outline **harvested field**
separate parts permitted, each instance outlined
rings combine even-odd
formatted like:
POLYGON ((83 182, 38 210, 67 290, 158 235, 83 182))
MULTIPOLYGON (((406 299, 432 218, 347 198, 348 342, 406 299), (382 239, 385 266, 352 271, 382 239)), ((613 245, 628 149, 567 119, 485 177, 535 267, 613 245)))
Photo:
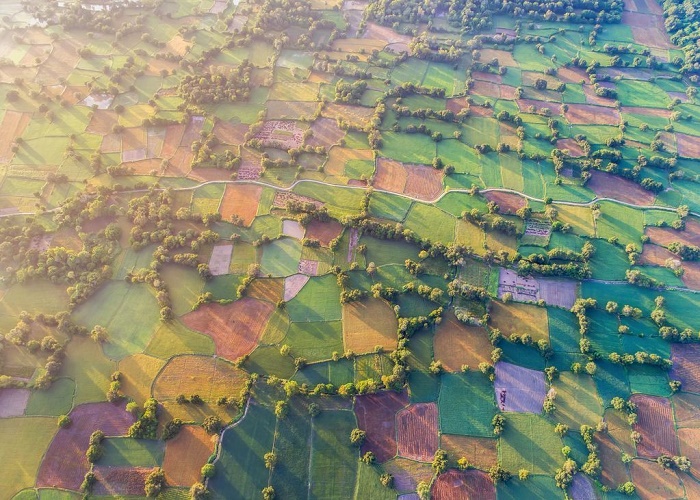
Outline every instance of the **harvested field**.
POLYGON ((91 120, 87 127, 86 132, 102 135, 106 135, 111 134, 113 128, 118 122, 118 116, 115 111, 107 110, 94 110, 91 120))
POLYGON ((232 256, 233 248, 233 244, 226 244, 222 245, 218 245, 214 246, 209 262, 209 268, 212 275, 217 276, 229 274, 229 268, 232 256))
POLYGON ((37 487, 57 487, 73 490, 78 490, 88 469, 88 464, 85 455, 91 433, 98 429, 103 431, 106 436, 118 436, 125 435, 129 427, 134 421, 134 417, 125 411, 123 406, 106 403, 91 403, 78 406, 71 413, 72 425, 66 428, 60 429, 54 438, 45 455, 37 477, 37 487))
POLYGON ((431 461, 439 445, 438 411, 437 403, 420 403, 410 405, 397 413, 396 419, 398 442, 398 454, 402 457, 420 461, 431 461))
POLYGON ((0 389, 0 418, 23 416, 31 393, 28 389, 10 388, 6 388, 4 389, 0 389))
POLYGON ((330 149, 327 161, 325 167, 325 172, 330 175, 342 176, 346 176, 346 166, 349 162, 359 160, 369 162, 373 162, 373 159, 371 150, 353 149, 335 146, 330 149))
POLYGON ((318 276, 319 262, 314 260, 304 259, 300 259, 298 266, 298 272, 309 276, 318 276))
MULTIPOLYGON (((583 85, 583 89, 586 100, 586 102, 590 105, 605 107, 613 107, 615 101, 614 99, 602 97, 597 95, 592 85, 588 84, 583 85)), ((597 123, 593 121, 589 123, 597 123)))
POLYGON ((696 290, 700 290, 700 263, 696 262, 685 262, 683 265, 684 270, 684 274, 681 278, 684 284, 689 288, 696 290))
POLYGON ((640 456, 647 458, 655 458, 662 454, 673 456, 678 456, 678 447, 675 433, 672 409, 668 399, 659 397, 636 394, 630 398, 638 406, 638 421, 633 428, 642 435, 642 439, 637 445, 637 451, 640 456))
POLYGON ((381 48, 384 42, 392 45, 393 50, 399 52, 402 50, 407 50, 407 45, 412 40, 411 36, 398 33, 389 27, 370 22, 371 23, 367 23, 367 27, 362 36, 365 40, 365 44, 372 43, 373 48, 381 48), (401 45, 402 44, 406 47, 397 47, 397 45, 401 45))
POLYGON ((489 73, 487 72, 475 71, 472 76, 475 80, 479 80, 491 82, 499 84, 503 83, 502 82, 502 76, 494 73, 489 73))
POLYGON ((677 431, 681 456, 686 456, 691 462, 691 472, 696 478, 700 472, 700 449, 698 445, 700 442, 700 428, 682 428, 677 431))
POLYGON ((307 120, 312 118, 318 108, 319 104, 313 101, 280 101, 270 100, 266 102, 267 111, 266 118, 272 120, 304 119, 307 120))
POLYGON ((258 278, 250 285, 247 292, 247 296, 251 298, 269 302, 275 305, 280 299, 281 301, 284 291, 284 284, 282 279, 274 278, 258 278))
POLYGON ((645 233, 649 236, 652 243, 663 246, 667 246, 672 242, 677 241, 689 245, 700 246, 700 222, 690 217, 686 222, 686 229, 683 231, 677 231, 667 227, 663 228, 659 227, 647 227, 645 233))
POLYGON ((304 237, 305 231, 304 227, 298 222, 296 220, 284 219, 282 225, 282 234, 287 236, 301 240, 304 237))
POLYGON ((682 481, 674 471, 669 471, 656 463, 638 459, 631 462, 630 467, 631 477, 636 487, 636 494, 643 500, 648 500, 664 498, 683 498, 685 494, 682 481))
MULTIPOLYGON (((200 133, 203 128, 204 120, 204 116, 191 116, 189 121, 186 125, 180 141, 179 146, 190 149, 193 142, 201 139, 200 133)), ((166 142, 167 144, 168 135, 166 130, 166 142)))
POLYGON ((303 144, 303 130, 298 126, 296 121, 270 120, 265 122, 255 135, 256 138, 261 140, 264 146, 286 150, 299 147, 303 144))
MULTIPOLYGON (((556 108, 560 105, 557 103, 553 103, 546 101, 525 98, 521 98, 516 100, 516 104, 521 112, 534 113, 539 113, 543 109, 547 109, 552 110, 552 108, 556 108)), ((492 116, 492 112, 491 114, 488 116, 492 116)))
POLYGON ((470 91, 471 94, 499 99, 501 94, 500 89, 500 85, 496 84, 496 83, 479 80, 475 80, 473 85, 470 91))
POLYGON ((568 150, 568 155, 575 158, 579 157, 584 156, 584 152, 579 145, 574 139, 568 138, 566 139, 561 139, 557 140, 557 149, 564 150, 568 150))
POLYGON ((323 205, 323 203, 319 201, 309 197, 290 192, 281 191, 277 191, 274 198, 273 203, 273 207, 277 208, 286 209, 287 201, 294 201, 302 203, 312 203, 317 208, 321 208, 323 205))
POLYGON ((395 456, 397 452, 396 423, 396 415, 398 411, 408 405, 408 399, 406 391, 399 393, 392 391, 356 397, 354 410, 358 421, 358 426, 366 432, 366 439, 362 447, 362 453, 369 451, 374 452, 377 461, 381 463, 395 456))
POLYGON ((433 471, 429 463, 423 463, 401 458, 396 458, 384 464, 384 470, 394 476, 394 489, 399 493, 404 493, 415 492, 419 482, 424 481, 429 482, 433 474, 433 471))
POLYGON ((540 413, 547 391, 544 374, 543 372, 529 369, 505 362, 498 362, 495 366, 495 379, 494 383, 495 397, 501 411, 509 411, 531 413, 540 413))
POLYGON ((531 335, 534 342, 543 339, 549 341, 547 312, 546 308, 536 306, 527 304, 513 303, 504 304, 496 301, 491 301, 491 316, 490 327, 497 328, 507 337, 514 333, 520 334, 527 333, 531 335))
POLYGON ((567 83, 579 83, 583 80, 588 81, 588 76, 583 69, 575 67, 569 67, 563 66, 559 69, 558 67, 557 76, 562 82, 567 83))
POLYGON ((323 109, 322 116, 334 119, 342 118, 347 123, 355 127, 364 128, 374 112, 373 108, 333 103, 329 103, 323 109))
POLYGON ((313 220, 306 228, 306 238, 318 240, 322 246, 328 246, 332 240, 339 237, 343 231, 343 227, 341 224, 334 220, 327 222, 321 222, 317 220, 313 220))
POLYGON ((376 171, 373 184, 377 188, 396 193, 401 193, 404 191, 408 177, 408 172, 404 168, 401 162, 384 158, 378 158, 376 171))
POLYGON ((167 441, 163 465, 167 481, 170 486, 181 486, 188 487, 200 480, 200 470, 214 450, 216 436, 212 437, 200 426, 187 425, 183 427, 176 437, 167 441))
POLYGON ((676 424, 679 427, 687 427, 700 428, 700 396, 698 395, 681 392, 673 395, 672 397, 676 424))
POLYGON ((262 186, 251 184, 227 184, 219 209, 223 220, 230 221, 234 216, 240 218, 243 224, 247 227, 251 225, 257 214, 259 201, 263 190, 262 186))
POLYGON ((213 338, 219 356, 232 360, 249 353, 255 348, 269 318, 274 311, 274 304, 249 298, 245 298, 226 305, 215 303, 206 304, 182 317, 183 322, 191 329, 205 333, 213 338))
POLYGON ((453 462, 463 457, 468 459, 469 463, 479 469, 485 470, 498 463, 498 454, 497 450, 498 440, 494 438, 487 438, 445 434, 441 434, 440 439, 440 447, 446 451, 453 462))
POLYGON ((397 344, 396 332, 398 323, 394 312, 388 303, 380 299, 369 299, 362 301, 357 301, 343 304, 343 336, 345 349, 358 353, 372 352, 376 346, 381 346, 386 350, 392 350, 396 348, 397 344))
POLYGON ((327 148, 339 143, 340 139, 344 137, 346 132, 340 129, 337 125, 337 121, 329 118, 319 118, 311 124, 312 136, 307 142, 310 146, 323 146, 327 148))
POLYGON ((247 374, 226 361, 214 357, 193 355, 185 355, 172 358, 163 369, 153 383, 153 397, 162 402, 173 402, 180 393, 188 396, 195 393, 200 395, 204 401, 213 404, 220 397, 238 394, 245 381, 247 374))
POLYGON ((101 153, 121 153, 121 134, 106 134, 103 138, 100 149, 101 153))
POLYGON ((466 97, 457 97, 455 98, 448 98, 446 102, 446 109, 451 111, 455 113, 459 113, 462 109, 470 107, 466 101, 466 97))
POLYGON ((488 334, 483 327, 467 326, 457 320, 452 313, 448 313, 448 317, 437 327, 434 339, 434 358, 442 362, 446 370, 457 372, 461 370, 461 366, 465 364, 475 368, 482 362, 490 362, 490 354, 493 348, 488 338, 488 334))
POLYGON ((611 198, 635 205, 653 205, 655 197, 653 193, 644 189, 638 184, 630 180, 624 179, 618 176, 595 170, 591 170, 592 175, 586 186, 596 193, 599 198, 611 198))
POLYGON ((308 275, 300 274, 295 274, 284 279, 284 298, 285 302, 286 302, 294 298, 309 280, 310 279, 308 275))
POLYGON ((7 110, 0 124, 0 128, 4 131, 0 139, 0 161, 5 162, 9 161, 13 154, 11 148, 15 140, 22 135, 31 118, 31 114, 7 110))
POLYGON ((459 471, 452 469, 443 474, 439 475, 433 484, 432 489, 432 498, 435 500, 496 500, 496 489, 494 484, 486 473, 477 470, 459 471))
POLYGON ((96 495, 115 496, 125 495, 130 496, 143 495, 144 491, 146 477, 154 469, 139 467, 116 467, 96 465, 94 472, 98 481, 91 492, 96 495))
POLYGON ((151 386, 153 381, 166 363, 162 360, 142 353, 138 353, 131 356, 126 357, 119 362, 118 368, 122 375, 121 381, 122 391, 125 395, 141 405, 151 396, 151 386))
POLYGON ((526 277, 522 277, 514 271, 509 269, 501 268, 499 271, 498 297, 503 298, 504 293, 511 293, 513 300, 524 302, 536 302, 539 297, 539 288, 537 279, 526 277))
POLYGON ((567 120, 573 125, 595 123, 601 125, 619 125, 621 118, 620 114, 617 109, 586 104, 569 104, 569 107, 565 114, 567 120))
POLYGON ((557 279, 537 278, 539 289, 538 297, 546 302, 546 304, 561 307, 568 310, 573 306, 577 297, 577 284, 574 280, 557 279))
POLYGON ((442 182, 442 172, 431 167, 420 165, 402 165, 408 174, 403 193, 421 200, 430 201, 435 200, 441 194, 443 189, 442 182))
POLYGON ((500 208, 500 213, 515 213, 519 209, 527 206, 527 201, 523 196, 505 192, 494 191, 484 192, 484 197, 489 201, 495 202, 500 208))
POLYGON ((175 154, 182 140, 185 129, 185 125, 181 124, 174 125, 170 125, 166 126, 166 131, 162 150, 161 151, 161 156, 166 159, 172 158, 175 154))
POLYGON ((222 143, 233 146, 238 146, 244 144, 245 140, 245 136, 249 129, 249 126, 245 124, 234 124, 224 121, 217 121, 214 127, 213 132, 214 134, 222 143))
POLYGON ((681 380, 683 391, 696 393, 700 393, 700 363, 697 362, 700 357, 700 345, 694 343, 684 344, 678 344, 674 343, 671 347, 671 358, 673 365, 669 374, 670 380, 681 380))

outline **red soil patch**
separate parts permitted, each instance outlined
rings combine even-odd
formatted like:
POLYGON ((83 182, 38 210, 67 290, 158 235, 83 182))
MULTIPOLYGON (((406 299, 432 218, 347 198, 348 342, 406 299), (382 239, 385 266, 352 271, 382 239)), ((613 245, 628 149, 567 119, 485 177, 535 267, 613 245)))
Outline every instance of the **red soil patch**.
POLYGON ((440 437, 440 448, 446 450, 451 461, 456 461, 463 457, 467 459, 475 468, 485 470, 498 463, 497 439, 457 435, 443 434, 440 437))
POLYGON ((404 189, 404 193, 422 200, 429 201, 435 200, 442 192, 442 176, 441 172, 430 167, 419 165, 404 165, 404 169, 407 171, 408 175, 404 189))
POLYGON ((490 82, 475 80, 469 92, 476 95, 494 98, 498 99, 501 95, 500 89, 498 84, 490 82))
POLYGON ((93 494, 109 496, 124 495, 140 496, 144 495, 145 482, 147 475, 151 473, 153 469, 140 467, 117 467, 101 466, 97 465, 94 471, 98 481, 93 488, 93 494))
POLYGON ((680 380, 684 391, 697 393, 700 392, 700 363, 697 362, 700 357, 700 345, 692 343, 686 344, 677 344, 673 343, 671 347, 671 360, 674 362, 669 375, 672 380, 680 380))
POLYGON ((669 400, 665 398, 636 394, 630 398, 638 406, 638 421, 633 428, 642 435, 642 439, 637 445, 637 450, 639 455, 646 458, 655 458, 662 454, 673 456, 679 455, 674 426, 672 409, 669 400))
POLYGON ((245 134, 249 131, 249 126, 245 124, 234 124, 223 121, 218 121, 215 126, 213 132, 216 137, 219 138, 222 143, 230 145, 242 145, 245 141, 245 134))
POLYGON ((685 285, 689 288, 696 290, 700 290, 700 262, 684 262, 683 265, 684 273, 682 276, 682 280, 685 285))
POLYGON ((463 109, 469 107, 465 97, 459 97, 457 98, 451 98, 447 99, 446 104, 446 109, 451 111, 454 113, 459 113, 463 109))
POLYGON ((230 171, 224 169, 212 168, 195 168, 190 170, 189 174, 186 176, 192 179, 203 182, 212 181, 223 181, 230 180, 231 176, 230 171))
POLYGON ((677 256, 663 247, 653 244, 645 244, 639 259, 639 262, 644 265, 664 266, 667 259, 672 258, 680 261, 678 256, 677 256))
POLYGON ((331 146, 339 143, 341 138, 345 137, 345 132, 338 127, 336 120, 328 118, 320 118, 312 123, 311 128, 313 134, 307 143, 312 146, 323 146, 327 148, 331 146))
POLYGON ((346 122, 354 126, 362 128, 366 125, 369 119, 373 115, 374 109, 360 106, 354 106, 342 104, 330 103, 323 108, 322 116, 334 119, 341 118, 346 122))
POLYGON ((498 59, 500 65, 504 66, 519 67, 518 63, 514 59, 512 53, 507 51, 494 49, 481 49, 481 60, 487 62, 493 59, 498 59))
POLYGON ((378 462, 383 462, 396 455, 397 451, 396 428, 396 413, 408 404, 407 392, 396 393, 392 391, 382 393, 370 395, 358 396, 355 402, 355 412, 360 428, 366 431, 366 439, 362 447, 362 453, 373 451, 378 462))
POLYGON ((657 463, 640 460, 634 460, 630 465, 630 469, 632 480, 636 487, 636 493, 639 498, 644 500, 648 499, 675 498, 683 498, 685 495, 683 485, 676 472, 665 469, 657 463))
POLYGON ((186 125, 178 124, 176 125, 170 125, 166 126, 166 132, 162 150, 161 151, 161 156, 166 159, 171 158, 174 156, 180 144, 186 125))
POLYGON ((516 87, 514 87, 507 85, 500 85, 500 98, 503 99, 509 100, 513 100, 515 99, 515 95, 516 87))
MULTIPOLYGON (((202 131, 204 122, 204 118, 200 116, 192 116, 189 121, 184 130, 179 146, 181 147, 190 148, 193 142, 201 139, 200 131, 202 131)), ((166 142, 167 140, 167 130, 166 132, 166 142)))
POLYGON ((670 110, 661 108, 630 107, 625 106, 621 109, 623 113, 627 113, 647 116, 658 117, 669 119, 672 113, 670 110))
POLYGON ((220 206, 220 211, 223 220, 230 221, 232 216, 236 215, 242 219, 245 226, 250 226, 257 214, 258 204, 263 190, 262 186, 250 184, 227 184, 220 206))
MULTIPOLYGON (((474 80, 481 80, 495 83, 500 84, 502 83, 502 79, 501 75, 485 72, 473 72, 472 76, 474 80)), ((483 56, 483 51, 482 54, 483 56)))
POLYGON ((490 191, 483 194, 487 200, 495 202, 499 205, 501 213, 514 213, 519 209, 527 206, 527 199, 519 195, 506 192, 490 191))
MULTIPOLYGON (((395 44, 402 43, 406 45, 412 40, 411 36, 398 33, 389 27, 387 27, 372 22, 367 23, 367 27, 362 36, 365 39, 370 39, 383 42, 385 41, 389 44, 395 44)), ((401 49, 394 47, 394 48, 398 53, 401 49)))
POLYGON ((488 118, 492 118, 494 115, 493 107, 490 107, 475 105, 469 107, 469 112, 470 116, 474 116, 488 118))
POLYGON ((408 174, 401 163, 397 161, 384 158, 377 159, 377 167, 373 184, 376 188, 386 190, 391 192, 400 193, 405 189, 408 174))
POLYGON ((595 438, 599 451, 599 455, 602 466, 602 471, 600 476, 601 482, 605 485, 614 489, 619 485, 629 480, 629 477, 626 466, 621 460, 621 455, 622 451, 615 443, 609 435, 598 433, 595 438))
POLYGON ((115 111, 107 110, 94 110, 91 120, 86 130, 88 132, 101 135, 111 134, 113 126, 118 123, 118 116, 115 111))
POLYGON ((485 500, 496 499, 496 495, 495 486, 487 474, 481 471, 473 470, 463 471, 450 470, 438 476, 433 485, 432 490, 432 498, 435 500, 485 500))
POLYGON ((130 162, 127 164, 129 168, 133 169, 134 174, 143 175, 150 175, 151 172, 155 171, 157 175, 161 170, 161 160, 156 158, 152 158, 150 159, 146 159, 130 162))
POLYGON ((284 289, 284 279, 278 278, 259 278, 254 280, 247 290, 247 296, 252 298, 261 300, 276 304, 278 301, 283 299, 284 289))
POLYGON ((413 404, 406 408, 399 411, 396 418, 398 430, 398 451, 400 456, 421 461, 430 461, 438 448, 438 409, 436 403, 413 404))
POLYGON ((446 370, 456 372, 461 370, 461 366, 466 364, 475 369, 481 362, 490 362, 490 354, 493 348, 488 339, 488 335, 485 328, 465 325, 457 320, 453 314, 449 314, 437 328, 434 340, 434 353, 435 359, 440 360, 446 370))
POLYGON ((225 305, 215 303, 203 305, 195 311, 188 313, 181 318, 189 328, 210 335, 214 341, 219 356, 232 360, 249 353, 255 348, 262 333, 275 307, 273 304, 249 298, 244 298, 233 303, 225 305))
POLYGON ((679 156, 683 157, 694 158, 700 157, 700 138, 680 133, 676 133, 677 148, 679 156))
POLYGON ((167 442, 163 464, 163 468, 166 474, 167 483, 172 486, 184 486, 188 487, 200 480, 200 470, 214 450, 214 444, 211 437, 199 426, 188 425, 183 427, 178 435, 167 442))
POLYGON ((671 228, 647 227, 646 233, 650 238, 652 242, 658 245, 667 246, 672 242, 677 241, 689 245, 700 246, 700 221, 688 218, 686 222, 685 230, 681 231, 675 230, 671 228))
POLYGON ((523 98, 525 99, 518 99, 516 103, 518 107, 521 112, 536 113, 542 109, 547 108, 551 110, 554 115, 558 112, 559 103, 553 103, 545 101, 523 98))
POLYGON ((73 490, 78 490, 89 467, 85 455, 91 433, 100 428, 107 436, 116 436, 125 435, 129 427, 134 421, 133 416, 125 411, 123 405, 117 405, 109 403, 91 403, 78 406, 71 413, 72 424, 67 428, 60 429, 54 438, 42 462, 37 478, 37 487, 58 487, 73 490))
POLYGON ((9 161, 13 154, 11 150, 12 145, 16 139, 22 135, 31 118, 31 114, 7 110, 0 125, 0 129, 4 132, 0 136, 0 161, 9 161))
POLYGON ((597 197, 611 198, 635 205, 652 205, 655 198, 653 193, 644 189, 635 182, 610 174, 595 170, 591 170, 592 175, 586 186, 596 193, 597 197))
POLYGON ((147 148, 147 137, 145 128, 141 127, 127 128, 122 134, 122 147, 124 152, 139 149, 144 150, 144 155, 147 148))
POLYGON ((574 157, 579 157, 584 156, 584 152, 575 140, 570 138, 558 140, 556 145, 557 149, 563 150, 565 149, 569 151, 569 156, 574 157))
MULTIPOLYGON (((587 84, 583 86, 583 88, 585 97, 588 104, 606 107, 613 107, 616 99, 607 98, 599 96, 596 94, 592 85, 587 84)), ((592 123, 596 123, 595 121, 592 123)))
POLYGON ((584 69, 573 67, 560 67, 557 71, 557 75, 559 79, 563 82, 568 84, 579 83, 583 80, 588 81, 588 75, 586 74, 584 69))
POLYGON ((306 238, 318 240, 323 246, 328 246, 332 240, 340 236, 343 229, 343 226, 339 223, 333 220, 326 222, 322 222, 315 220, 309 224, 306 229, 306 238))
POLYGON ((621 117, 618 109, 585 104, 570 104, 565 114, 568 121, 573 124, 586 124, 595 123, 601 125, 619 125, 621 117))

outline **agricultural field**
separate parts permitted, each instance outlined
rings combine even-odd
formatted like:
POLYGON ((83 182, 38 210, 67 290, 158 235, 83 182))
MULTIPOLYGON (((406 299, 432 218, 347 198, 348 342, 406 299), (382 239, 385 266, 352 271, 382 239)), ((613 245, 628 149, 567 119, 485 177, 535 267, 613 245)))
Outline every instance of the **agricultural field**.
POLYGON ((0 389, 0 500, 69 498, 380 499, 700 498, 700 201, 699 0, 437 2, 332 0, 98 2, 37 0, 0 5, 0 389))

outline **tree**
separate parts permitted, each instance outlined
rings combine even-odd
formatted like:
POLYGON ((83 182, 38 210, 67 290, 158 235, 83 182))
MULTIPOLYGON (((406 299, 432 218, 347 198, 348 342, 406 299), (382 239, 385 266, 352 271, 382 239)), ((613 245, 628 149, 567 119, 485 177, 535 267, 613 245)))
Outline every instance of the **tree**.
POLYGON ((447 452, 441 449, 436 450, 431 466, 437 475, 441 474, 448 468, 448 463, 447 452))
POLYGON ((511 477, 511 473, 497 464, 490 467, 488 471, 488 474, 494 484, 496 484, 499 482, 507 482, 511 477))
POLYGON ((72 419, 67 415, 60 415, 57 421, 57 424, 59 428, 65 428, 69 427, 72 423, 72 419))
POLYGON ((222 422, 220 418, 216 415, 212 415, 205 418, 201 425, 204 430, 209 434, 218 434, 221 430, 222 426, 222 422))
POLYGON ((274 500, 276 495, 275 492, 274 488, 272 486, 268 486, 262 489, 263 500, 274 500))
POLYGON ((429 482, 425 481, 420 481, 417 486, 417 493, 420 499, 421 500, 430 500, 431 494, 430 490, 431 486, 429 482))
POLYGON ((361 447, 364 442, 366 438, 366 432, 358 428, 356 428, 351 431, 350 437, 350 441, 354 446, 361 447))
POLYGON ((626 495, 631 496, 635 494, 636 490, 635 484, 630 481, 628 481, 618 487, 617 491, 626 495))
POLYGON ((201 467, 201 476, 204 478, 210 478, 214 476, 216 472, 216 469, 214 464, 208 463, 201 467))
POLYGON ((277 455, 273 452, 269 452, 264 455, 264 459, 265 467, 268 469, 274 469, 275 466, 277 462, 277 455))
POLYGON ((204 500, 209 497, 209 492, 203 483, 199 482, 193 484, 189 491, 190 500, 204 500))

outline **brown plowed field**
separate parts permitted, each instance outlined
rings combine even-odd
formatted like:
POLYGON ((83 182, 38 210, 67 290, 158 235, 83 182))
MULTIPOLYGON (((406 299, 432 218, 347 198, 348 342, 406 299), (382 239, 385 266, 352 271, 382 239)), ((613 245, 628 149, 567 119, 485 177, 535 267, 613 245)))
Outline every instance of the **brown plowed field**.
POLYGON ((396 428, 396 413, 408 404, 407 392, 396 393, 394 390, 382 393, 357 397, 355 403, 355 411, 358 421, 359 427, 366 432, 366 439, 362 447, 362 453, 373 451, 378 462, 383 462, 396 455, 397 451, 396 428))
POLYGON ((200 480, 200 470, 214 450, 214 443, 209 435, 199 426, 188 425, 183 427, 175 438, 167 441, 163 465, 167 482, 171 486, 183 486, 188 487, 200 480))
POLYGON ((338 144, 341 138, 345 136, 345 131, 341 130, 337 125, 336 120, 329 118, 320 118, 312 123, 311 128, 313 134, 307 143, 312 146, 323 146, 327 148, 335 144, 338 144))
POLYGON ((94 495, 115 496, 125 495, 126 496, 143 496, 144 492, 146 476, 154 469, 139 467, 113 467, 96 465, 94 472, 97 478, 97 481, 92 492, 94 495))
POLYGON ((185 124, 177 124, 175 125, 168 125, 166 128, 166 132, 162 150, 161 151, 161 157, 168 159, 174 156, 181 142, 185 129, 185 124))
POLYGON ((374 111, 373 108, 347 105, 343 104, 330 103, 324 107, 322 114, 323 116, 333 119, 342 118, 347 123, 357 127, 363 128, 367 123, 374 111))
POLYGON ((700 262, 686 262, 683 264, 684 272, 682 279, 683 283, 688 287, 695 290, 700 290, 700 262))
POLYGON ((429 201, 435 200, 442 192, 443 188, 442 183, 442 174, 440 171, 427 166, 419 165, 403 165, 404 169, 407 171, 408 175, 403 193, 422 200, 429 201))
POLYGON ((502 213, 514 213, 519 209, 527 206, 527 199, 519 195, 505 192, 491 191, 483 194, 487 200, 497 203, 499 206, 502 213))
POLYGON ((588 76, 583 69, 572 67, 567 67, 563 66, 558 68, 557 75, 560 80, 565 83, 579 83, 583 80, 588 81, 588 76))
POLYGON ((335 146, 329 150, 329 157, 325 167, 325 172, 329 175, 345 176, 345 167, 348 161, 353 160, 364 160, 373 161, 372 150, 358 150, 335 146))
POLYGON ((496 500, 496 495, 495 486, 487 474, 481 471, 473 470, 464 471, 450 470, 438 476, 432 487, 432 499, 437 500, 496 500))
POLYGON ((636 445, 639 456, 656 459, 661 454, 672 456, 678 456, 678 447, 675 433, 672 408, 669 400, 665 398, 636 394, 630 398, 638 406, 638 421, 633 428, 642 435, 642 440, 636 445))
POLYGON ((107 110, 98 110, 93 110, 93 114, 90 122, 87 127, 86 131, 92 133, 100 135, 106 135, 111 133, 113 126, 118 123, 118 116, 115 111, 107 110))
POLYGON ((343 335, 345 348, 356 353, 364 353, 373 351, 376 346, 381 346, 386 350, 392 350, 396 348, 398 340, 396 334, 398 323, 394 311, 385 301, 378 299, 369 299, 364 301, 357 301, 344 304, 342 308, 343 326, 343 335))
POLYGON ((482 362, 490 362, 490 354, 493 347, 488 339, 488 335, 484 327, 467 326, 458 321, 452 313, 437 327, 434 339, 434 351, 435 359, 440 360, 446 369, 453 372, 460 371, 462 365, 467 364, 474 369, 482 362))
POLYGON ((696 477, 700 477, 700 428, 682 428, 677 431, 681 456, 686 456, 691 462, 691 473, 696 477))
POLYGON ((601 482, 605 485, 614 489, 619 485, 629 480, 629 477, 626 466, 621 460, 621 450, 608 435, 598 433, 595 438, 599 448, 599 457, 601 461, 602 471, 600 476, 601 482))
POLYGON ((653 205, 655 197, 653 193, 644 189, 635 182, 610 174, 603 172, 594 170, 590 172, 592 175, 586 186, 594 191, 598 197, 613 198, 628 203, 636 205, 653 205))
POLYGON ((262 186, 250 184, 227 184, 220 207, 220 212, 224 221, 230 221, 232 216, 236 215, 242 219, 245 226, 250 226, 257 214, 258 204, 263 190, 262 186))
POLYGON ((642 265, 664 266, 667 259, 672 258, 680 261, 679 257, 669 251, 664 247, 652 244, 647 244, 643 246, 643 250, 640 256, 639 261, 642 265))
POLYGON ((396 193, 403 193, 408 177, 408 173, 401 163, 397 161, 384 158, 377 159, 377 167, 373 184, 376 188, 385 190, 396 193))
MULTIPOLYGON (((614 105, 615 99, 607 98, 599 96, 595 93, 593 86, 589 84, 585 84, 583 87, 585 97, 588 104, 593 105, 607 107, 613 107, 614 105)), ((595 121, 592 122, 595 123, 595 121)))
POLYGON ((497 99, 501 98, 500 97, 500 92, 499 85, 495 83, 485 81, 475 80, 470 92, 472 94, 489 97, 497 99))
POLYGON ((676 137, 678 153, 680 157, 696 158, 700 157, 700 138, 680 133, 676 133, 676 137))
POLYGON ((666 227, 647 227, 645 234, 649 236, 652 242, 658 245, 667 246, 672 242, 677 241, 689 245, 700 246, 700 222, 689 218, 686 222, 686 229, 683 231, 679 231, 666 227))
POLYGON ((134 421, 134 417, 125 411, 123 404, 117 405, 105 402, 80 405, 71 412, 72 425, 66 428, 60 429, 54 438, 45 455, 38 473, 37 482, 38 487, 56 487, 73 490, 78 490, 89 467, 85 455, 91 433, 98 429, 103 431, 107 436, 118 436, 125 435, 129 427, 134 421))
POLYGON ((440 448, 444 449, 453 463, 463 457, 467 459, 471 465, 479 469, 486 470, 490 467, 498 463, 497 439, 457 435, 442 434, 440 438, 440 448))
POLYGON ((700 396, 693 394, 682 392, 672 395, 676 425, 679 427, 687 427, 700 428, 700 396))
POLYGON ((563 150, 565 149, 569 151, 569 156, 574 157, 579 157, 584 156, 584 152, 575 140, 570 138, 565 139, 561 139, 557 141, 557 149, 563 150))
POLYGON ((327 222, 322 222, 315 220, 306 227, 306 234, 307 238, 318 240, 322 246, 328 246, 332 240, 340 236, 343 229, 341 224, 334 220, 327 222))
POLYGON ((447 99, 446 104, 446 109, 456 113, 460 112, 463 109, 469 107, 466 101, 466 97, 458 97, 456 98, 451 98, 447 99))
POLYGON ((636 107, 624 106, 621 112, 626 113, 656 117, 668 119, 671 117, 672 111, 667 109, 661 108, 654 108, 636 107))
POLYGON ((191 329, 204 333, 212 337, 216 346, 218 355, 231 360, 250 353, 255 348, 268 320, 275 308, 273 304, 249 298, 244 298, 231 304, 223 305, 216 303, 206 304, 182 317, 183 322, 191 329))
POLYGON ((656 463, 637 459, 630 464, 630 469, 632 480, 636 487, 636 492, 639 498, 643 500, 651 500, 675 498, 685 498, 685 493, 682 482, 675 471, 665 469, 656 463))
POLYGON ((284 279, 280 278, 258 278, 252 282, 247 291, 247 296, 251 298, 266 301, 275 304, 280 300, 282 300, 284 295, 284 279))
POLYGON ((15 140, 22 135, 31 118, 31 114, 7 110, 0 125, 3 132, 0 136, 0 161, 8 162, 12 155, 11 147, 15 140))
POLYGON ((249 126, 245 124, 234 124, 223 121, 218 121, 214 127, 213 133, 222 143, 234 146, 242 145, 245 141, 245 134, 249 131, 249 126))
POLYGON ((594 123, 602 125, 618 125, 621 119, 619 111, 614 108, 597 106, 586 104, 569 104, 568 110, 565 115, 568 121, 573 124, 587 124, 594 123))
POLYGON ((224 360, 215 357, 194 355, 184 355, 172 358, 158 376, 153 384, 153 397, 162 402, 173 402, 181 393, 187 396, 198 394, 204 401, 214 404, 219 397, 225 396, 238 395, 247 377, 246 373, 224 360))
POLYGON ((421 461, 431 461, 439 445, 438 410, 436 403, 418 403, 401 410, 397 414, 398 454, 403 457, 421 461))
POLYGON ((697 362, 700 357, 700 345, 692 343, 690 344, 672 344, 671 351, 671 360, 674 362, 669 375, 672 380, 680 380, 684 391, 697 393, 700 392, 700 363, 697 362))

